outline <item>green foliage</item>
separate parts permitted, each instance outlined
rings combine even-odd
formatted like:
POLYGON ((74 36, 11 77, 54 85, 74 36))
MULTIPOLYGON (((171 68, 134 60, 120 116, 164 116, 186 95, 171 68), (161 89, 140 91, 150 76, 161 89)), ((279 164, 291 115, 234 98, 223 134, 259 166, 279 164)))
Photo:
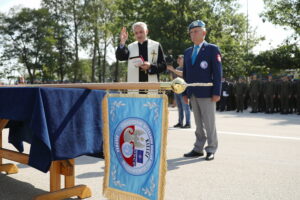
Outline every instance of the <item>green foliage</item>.
POLYGON ((237 13, 238 7, 237 2, 232 0, 224 1, 208 1, 200 0, 196 1, 190 0, 178 0, 166 1, 152 0, 154 1, 145 0, 141 1, 133 0, 126 1, 118 0, 118 5, 122 15, 118 16, 124 25, 128 28, 130 35, 130 39, 129 43, 133 41, 133 35, 131 31, 131 25, 137 21, 143 21, 148 24, 150 38, 159 41, 162 45, 165 53, 176 56, 183 53, 186 48, 192 45, 187 30, 188 25, 193 21, 197 19, 202 19, 206 24, 207 32, 206 40, 219 46, 222 54, 224 73, 227 77, 232 76, 237 77, 242 74, 246 75, 249 71, 251 60, 247 60, 248 53, 258 42, 262 38, 256 38, 253 31, 249 30, 249 37, 247 40, 247 22, 245 16, 237 13))
POLYGON ((287 38, 286 39, 286 43, 275 49, 263 52, 255 58, 255 63, 266 67, 272 71, 277 71, 291 69, 300 69, 300 55, 299 51, 300 33, 300 2, 293 0, 278 0, 274 1, 270 0, 264 0, 265 6, 265 10, 262 14, 263 20, 267 20, 275 24, 279 25, 283 27, 288 27, 294 30, 294 34, 287 38))
MULTIPOLYGON (((9 59, 14 58, 25 68, 32 82, 39 77, 42 81, 53 80, 65 81, 63 80, 100 82, 107 81, 125 81, 127 68, 125 62, 108 63, 107 57, 109 48, 116 48, 119 41, 119 34, 122 27, 126 26, 129 33, 128 44, 134 40, 131 28, 132 24, 138 21, 145 21, 148 25, 150 38, 159 41, 162 45, 166 55, 171 54, 175 57, 183 53, 186 48, 192 45, 187 30, 188 25, 194 20, 201 19, 206 23, 207 31, 206 41, 220 46, 225 77, 237 77, 241 75, 248 75, 254 71, 266 71, 273 64, 263 62, 263 56, 270 57, 275 56, 274 52, 265 53, 256 58, 250 51, 262 38, 256 38, 254 30, 250 27, 248 31, 246 17, 238 12, 237 0, 213 0, 209 1, 201 0, 42 0, 42 8, 37 10, 33 9, 12 10, 10 16, 0 15, 0 37, 3 48, 0 63, 3 68, 9 59), (79 56, 79 51, 85 51, 89 59, 80 60, 79 56)), ((265 19, 274 18, 274 23, 291 26, 297 33, 299 26, 299 3, 292 1, 265 1, 269 7, 265 14, 265 19), (285 6, 281 13, 279 6, 285 6), (294 19, 282 20, 289 17, 294 19)), ((282 59, 287 59, 289 55, 291 60, 286 60, 286 64, 280 66, 298 67, 290 62, 296 62, 297 50, 293 59, 290 48, 280 49, 282 59)), ((161 75, 161 79, 168 80, 167 75, 161 75)))
POLYGON ((265 10, 262 15, 264 18, 275 24, 276 24, 289 27, 293 29, 296 33, 297 37, 299 37, 300 33, 300 2, 297 0, 275 0, 277 1, 271 0, 264 0, 265 6, 265 10))
MULTIPOLYGON (((26 68, 31 82, 34 82, 35 76, 37 72, 44 73, 42 65, 47 65, 50 69, 54 65, 48 65, 47 64, 52 62, 50 56, 53 52, 53 47, 55 40, 52 29, 54 23, 51 17, 46 9, 37 9, 39 10, 24 8, 18 12, 12 14, 12 16, 5 16, 1 18, 1 24, 2 24, 0 28, 1 42, 3 44, 4 52, 2 56, 2 60, 8 60, 13 58, 17 58, 26 68)), ((52 72, 52 69, 48 70, 52 72)))
POLYGON ((300 47, 294 44, 286 44, 276 49, 268 51, 266 51, 262 53, 256 57, 255 61, 257 65, 263 65, 273 70, 277 70, 278 71, 282 69, 300 69, 300 47))

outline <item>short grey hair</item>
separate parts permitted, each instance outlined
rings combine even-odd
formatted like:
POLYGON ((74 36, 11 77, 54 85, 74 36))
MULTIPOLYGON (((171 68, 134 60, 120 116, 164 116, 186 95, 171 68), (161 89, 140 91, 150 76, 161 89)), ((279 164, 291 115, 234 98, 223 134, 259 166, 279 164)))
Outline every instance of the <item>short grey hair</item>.
POLYGON ((147 24, 143 22, 137 22, 133 24, 132 27, 132 31, 134 32, 135 27, 139 26, 143 28, 146 32, 147 29, 148 31, 147 24))

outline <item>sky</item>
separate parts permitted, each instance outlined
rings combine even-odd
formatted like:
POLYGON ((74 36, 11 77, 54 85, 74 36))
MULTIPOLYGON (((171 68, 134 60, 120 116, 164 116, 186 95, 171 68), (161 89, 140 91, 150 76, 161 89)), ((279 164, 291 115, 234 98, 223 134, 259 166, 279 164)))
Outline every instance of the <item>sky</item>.
MULTIPOLYGON (((263 23, 259 16, 259 15, 263 10, 264 7, 263 0, 248 0, 248 7, 249 25, 256 29, 257 36, 265 36, 266 40, 259 43, 252 51, 257 54, 262 51, 269 50, 275 48, 284 41, 287 36, 292 34, 292 30, 285 30, 284 27, 274 25, 268 22, 263 23)), ((0 0, 0 12, 8 12, 9 9, 14 6, 21 5, 25 7, 36 8, 40 6, 40 0, 28 0, 20 2, 20 0, 0 0)), ((245 13, 246 16, 247 10, 247 0, 239 0, 240 5, 241 3, 241 8, 239 12, 245 13)))

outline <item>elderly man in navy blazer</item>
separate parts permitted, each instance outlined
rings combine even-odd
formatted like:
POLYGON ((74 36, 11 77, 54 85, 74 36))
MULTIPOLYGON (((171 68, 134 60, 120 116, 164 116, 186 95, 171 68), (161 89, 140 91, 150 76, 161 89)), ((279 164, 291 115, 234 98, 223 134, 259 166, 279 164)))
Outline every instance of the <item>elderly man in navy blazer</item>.
POLYGON ((217 132, 215 122, 216 102, 220 100, 222 71, 221 56, 220 50, 216 45, 205 42, 206 31, 204 22, 200 20, 192 22, 189 26, 189 33, 191 40, 194 44, 193 46, 185 50, 184 56, 185 58, 184 62, 183 75, 184 80, 188 83, 213 83, 213 86, 203 87, 198 86, 188 87, 184 94, 184 99, 187 104, 190 99, 196 124, 196 129, 195 133, 196 137, 196 141, 191 152, 184 154, 184 157, 199 157, 204 155, 203 151, 206 150, 206 160, 213 160, 218 146, 217 132), (206 142, 207 142, 207 146, 204 148, 206 142))

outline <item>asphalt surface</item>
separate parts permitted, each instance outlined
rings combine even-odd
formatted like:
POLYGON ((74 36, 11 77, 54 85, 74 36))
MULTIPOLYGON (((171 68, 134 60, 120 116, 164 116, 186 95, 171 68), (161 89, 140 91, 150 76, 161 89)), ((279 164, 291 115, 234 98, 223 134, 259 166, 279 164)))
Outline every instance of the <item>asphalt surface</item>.
MULTIPOLYGON (((213 161, 206 161, 202 158, 184 159, 183 154, 191 150, 195 139, 194 133, 195 127, 193 116, 192 117, 192 129, 177 129, 172 127, 177 121, 177 108, 169 108, 169 125, 167 151, 167 158, 168 167, 165 200, 290 200, 300 200, 300 115, 261 114, 252 114, 247 111, 243 113, 230 112, 217 112, 217 128, 219 140, 219 148, 213 161)), ((18 174, 7 175, 0 173, 0 200, 25 200, 30 199, 49 190, 49 175, 22 164, 16 164, 20 169, 18 174)), ((102 195, 102 188, 104 172, 104 163, 102 159, 87 156, 83 156, 76 159, 76 184, 86 184, 91 188, 93 195, 89 200, 106 200, 102 195)), ((11 145, 7 143, 7 137, 4 137, 4 148, 14 149, 11 145)), ((5 160, 4 163, 12 163, 14 162, 5 160)), ((28 152, 29 145, 25 145, 28 152)))

